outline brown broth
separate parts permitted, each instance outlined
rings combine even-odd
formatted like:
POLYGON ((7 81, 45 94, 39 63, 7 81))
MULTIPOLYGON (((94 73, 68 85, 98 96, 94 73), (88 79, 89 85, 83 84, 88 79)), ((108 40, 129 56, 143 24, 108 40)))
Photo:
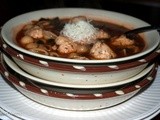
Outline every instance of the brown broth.
MULTIPOLYGON (((123 26, 122 26, 115 24, 107 22, 95 20, 92 20, 91 23, 94 27, 101 29, 102 29, 106 32, 110 34, 111 37, 118 36, 125 32, 126 31, 130 30, 129 29, 123 26)), ((145 40, 144 42, 143 38, 138 35, 136 35, 135 37, 134 35, 134 40, 136 44, 136 45, 139 49, 139 51, 135 53, 134 54, 131 50, 127 49, 124 49, 127 51, 127 55, 124 55, 122 51, 124 50, 122 48, 118 48, 112 45, 111 44, 111 40, 109 39, 103 39, 103 40, 117 55, 116 59, 117 58, 119 58, 128 56, 139 53, 140 52, 144 49, 145 45, 145 40)), ((45 28, 45 29, 53 32, 57 35, 59 35, 65 23, 66 23, 70 20, 68 19, 61 19, 59 24, 58 26, 54 26, 54 29, 50 28, 45 28)), ((24 46, 20 43, 20 39, 24 36, 24 30, 22 30, 17 34, 16 38, 18 45, 24 48, 24 46)), ((60 57, 67 58, 68 56, 68 54, 61 54, 56 51, 60 56, 60 57)), ((90 55, 89 53, 86 53, 82 55, 90 59, 93 59, 90 55)), ((36 21, 32 22, 35 24, 38 22, 36 21)))

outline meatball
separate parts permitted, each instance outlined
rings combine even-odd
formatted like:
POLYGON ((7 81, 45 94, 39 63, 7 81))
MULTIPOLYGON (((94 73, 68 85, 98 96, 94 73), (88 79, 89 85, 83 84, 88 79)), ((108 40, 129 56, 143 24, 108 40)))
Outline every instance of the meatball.
POLYGON ((98 30, 96 37, 96 39, 106 39, 110 37, 110 35, 106 32, 102 30, 98 30))
POLYGON ((58 37, 57 38, 55 41, 58 46, 58 50, 57 48, 58 52, 59 52, 63 54, 66 54, 76 52, 76 46, 78 45, 65 37, 61 36, 60 36, 58 37))
POLYGON ((33 38, 38 39, 43 37, 43 32, 42 28, 39 27, 39 26, 36 26, 32 27, 32 28, 27 30, 25 34, 32 37, 33 38))
POLYGON ((129 39, 122 35, 123 36, 121 36, 117 38, 113 38, 111 44, 115 46, 122 47, 133 45, 135 43, 134 40, 129 39))
POLYGON ((98 41, 99 42, 96 42, 93 46, 90 51, 91 56, 96 59, 109 59, 117 57, 116 56, 116 55, 108 45, 102 42, 98 41))

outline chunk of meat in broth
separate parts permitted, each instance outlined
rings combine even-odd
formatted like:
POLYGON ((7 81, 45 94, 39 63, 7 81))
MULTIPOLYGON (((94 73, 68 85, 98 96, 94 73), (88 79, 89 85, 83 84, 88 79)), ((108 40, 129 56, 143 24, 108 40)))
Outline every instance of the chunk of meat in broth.
POLYGON ((116 57, 116 55, 108 45, 102 42, 98 41, 99 42, 96 42, 93 46, 90 51, 91 56, 96 59, 111 59, 116 57))
POLYGON ((106 32, 102 30, 98 30, 96 37, 96 39, 106 39, 110 38, 110 35, 106 32))
POLYGON ((23 46, 27 49, 33 52, 39 53, 42 54, 49 55, 49 53, 50 49, 47 49, 52 47, 52 45, 50 45, 46 44, 48 40, 50 40, 54 41, 56 38, 58 36, 53 33, 49 31, 47 31, 36 25, 34 25, 32 26, 26 27, 25 25, 24 29, 26 30, 25 32, 25 36, 21 38, 21 40, 20 41, 23 46))
POLYGON ((29 36, 35 39, 42 39, 40 38, 49 39, 54 39, 58 36, 57 35, 50 31, 43 30, 41 27, 37 26, 33 26, 32 28, 28 29, 25 33, 25 35, 29 36))
POLYGON ((123 35, 122 36, 113 38, 111 41, 111 44, 115 46, 122 47, 131 46, 129 45, 134 45, 135 42, 133 42, 135 41, 127 38, 123 35))
POLYGON ((76 46, 78 45, 67 38, 62 36, 60 36, 56 38, 58 39, 55 40, 56 45, 58 45, 58 49, 57 47, 58 52, 62 53, 63 54, 67 54, 71 53, 76 52, 76 46))
POLYGON ((123 53, 123 56, 128 56, 126 55, 130 53, 134 54, 140 51, 138 47, 136 45, 135 41, 128 38, 123 35, 122 36, 114 38, 111 40, 111 45, 112 45, 119 48, 119 52, 120 50, 122 55, 123 53))
POLYGON ((57 35, 50 31, 43 30, 43 38, 48 40, 51 39, 56 39, 57 37, 57 35))
POLYGON ((43 29, 38 26, 33 26, 32 28, 28 29, 25 33, 25 35, 30 36, 33 38, 38 39, 42 38, 43 36, 43 29))

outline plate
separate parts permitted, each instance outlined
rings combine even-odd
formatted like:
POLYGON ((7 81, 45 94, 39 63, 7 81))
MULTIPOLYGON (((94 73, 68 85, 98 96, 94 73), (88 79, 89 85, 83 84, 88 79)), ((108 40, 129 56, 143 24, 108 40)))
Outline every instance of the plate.
POLYGON ((5 55, 3 54, 4 61, 6 62, 8 66, 14 70, 14 71, 27 78, 31 80, 32 81, 38 82, 41 83, 48 85, 59 86, 59 87, 74 88, 81 88, 85 89, 86 87, 86 89, 91 88, 91 89, 95 88, 99 88, 112 87, 123 85, 128 83, 133 82, 139 79, 144 76, 151 71, 151 70, 153 66, 147 67, 141 71, 141 72, 134 76, 125 80, 117 82, 110 83, 104 84, 94 84, 86 85, 78 84, 80 85, 65 83, 67 84, 59 82, 49 81, 48 80, 39 78, 32 75, 26 72, 25 72, 15 63, 5 55))
POLYGON ((0 79, 0 108, 2 112, 6 114, 10 117, 22 119, 33 120, 45 120, 43 119, 50 120, 85 120, 104 120, 108 119, 123 120, 127 119, 128 120, 147 119, 152 117, 153 118, 154 117, 154 113, 158 114, 160 107, 160 77, 160 68, 158 68, 158 71, 156 79, 155 79, 150 87, 149 87, 143 92, 125 102, 110 108, 92 111, 70 111, 58 109, 53 108, 42 105, 27 98, 20 93, 3 80, 1 76, 0 79))
POLYGON ((63 109, 68 110, 78 110, 82 111, 91 110, 95 110, 110 107, 121 103, 129 99, 135 95, 139 92, 145 89, 152 83, 155 78, 157 71, 157 64, 151 65, 152 70, 148 73, 148 74, 132 83, 117 87, 110 88, 96 89, 78 89, 64 88, 52 86, 48 86, 42 84, 38 84, 32 81, 27 79, 8 68, 9 68, 2 58, 2 74, 3 78, 10 83, 11 83, 23 94, 29 98, 37 102, 51 107, 63 109))

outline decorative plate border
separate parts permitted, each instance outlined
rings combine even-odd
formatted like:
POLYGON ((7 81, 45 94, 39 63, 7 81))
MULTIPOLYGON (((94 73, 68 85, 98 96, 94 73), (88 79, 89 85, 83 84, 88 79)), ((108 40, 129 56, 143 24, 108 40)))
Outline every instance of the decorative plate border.
POLYGON ((2 75, 5 79, 13 84, 15 84, 22 88, 35 93, 47 96, 60 98, 71 99, 84 99, 82 100, 96 99, 109 98, 118 96, 122 95, 127 94, 136 90, 144 88, 147 86, 155 79, 158 68, 158 66, 156 63, 155 65, 152 69, 150 73, 141 80, 137 81, 134 85, 130 85, 120 89, 114 91, 108 92, 108 91, 106 92, 90 94, 75 94, 67 92, 59 92, 51 90, 44 89, 37 86, 29 82, 25 82, 17 78, 16 76, 9 72, 6 65, 5 64, 3 59, 2 58, 0 67, 1 69, 1 73, 2 75))

